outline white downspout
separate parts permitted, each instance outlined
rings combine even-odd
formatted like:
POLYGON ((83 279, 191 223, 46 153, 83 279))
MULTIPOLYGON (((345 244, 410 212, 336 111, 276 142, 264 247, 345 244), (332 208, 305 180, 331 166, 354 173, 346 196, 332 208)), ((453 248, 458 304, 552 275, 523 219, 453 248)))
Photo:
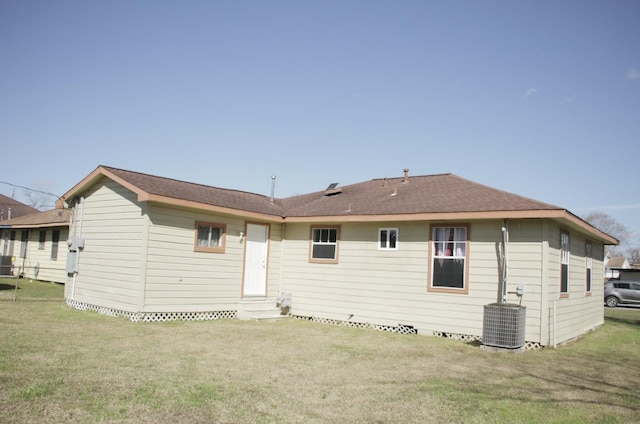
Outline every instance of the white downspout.
POLYGON ((508 245, 509 241, 508 224, 508 220, 504 218, 502 229, 502 233, 503 241, 502 239, 503 247, 503 269, 502 276, 503 274, 501 303, 507 303, 507 299, 508 269, 508 245))
MULTIPOLYGON (((84 207, 84 197, 81 197, 76 207, 76 211, 78 211, 78 207, 80 209, 79 213, 74 223, 74 230, 73 239, 75 240, 82 235, 82 230, 84 207)), ((71 296, 71 300, 75 300, 75 294, 76 278, 78 273, 77 271, 79 263, 79 257, 80 249, 76 253, 76 258, 75 269, 73 274, 71 296)))

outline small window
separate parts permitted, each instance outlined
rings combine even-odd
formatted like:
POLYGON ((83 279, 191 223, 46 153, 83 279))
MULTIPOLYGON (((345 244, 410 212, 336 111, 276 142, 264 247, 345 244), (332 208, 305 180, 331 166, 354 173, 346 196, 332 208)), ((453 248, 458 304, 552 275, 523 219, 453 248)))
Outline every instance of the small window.
POLYGON ((15 230, 10 232, 10 236, 9 249, 8 256, 12 256, 14 255, 14 251, 16 236, 16 232, 15 230))
POLYGON ((195 231, 195 243, 194 250, 202 252, 224 253, 225 246, 226 226, 222 224, 217 224, 200 222, 196 222, 195 231))
POLYGON ((569 272, 570 250, 570 236, 568 232, 562 231, 561 234, 561 274, 560 279, 561 285, 560 289, 561 295, 566 295, 569 291, 569 272))
POLYGON ((53 260, 57 260, 58 254, 60 232, 59 230, 56 230, 52 231, 52 239, 51 254, 50 258, 53 260))
POLYGON ((39 233, 39 241, 38 250, 44 250, 46 241, 46 230, 41 230, 39 233))
POLYGON ((585 246, 586 271, 586 290, 588 293, 592 291, 592 278, 593 256, 593 249, 591 241, 586 241, 585 246))
POLYGON ((311 227, 311 261, 316 262, 320 262, 337 263, 338 259, 338 249, 339 227, 311 227))
POLYGON ((469 229, 468 225, 453 227, 447 227, 431 226, 431 266, 429 290, 463 293, 468 293, 467 276, 468 246, 469 229))
POLYGON ((29 236, 29 230, 23 230, 21 233, 21 237, 20 258, 26 258, 27 256, 29 236))
POLYGON ((380 228, 379 231, 379 239, 378 248, 381 250, 397 250, 398 236, 398 228, 380 228))

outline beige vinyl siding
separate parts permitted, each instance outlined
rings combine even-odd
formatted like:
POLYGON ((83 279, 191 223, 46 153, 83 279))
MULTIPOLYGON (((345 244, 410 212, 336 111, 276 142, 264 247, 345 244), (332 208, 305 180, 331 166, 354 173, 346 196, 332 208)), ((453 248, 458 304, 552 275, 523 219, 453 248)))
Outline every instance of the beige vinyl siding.
POLYGON ((309 225, 287 224, 283 289, 292 293, 292 314, 386 325, 411 325, 425 332, 437 331, 481 336, 484 304, 496 302, 498 294, 499 270, 495 251, 501 239, 501 222, 471 222, 471 242, 469 248, 469 295, 427 292, 429 260, 428 256, 429 222, 369 224, 342 224, 339 248, 339 264, 308 263, 309 225), (399 228, 398 251, 384 251, 377 248, 378 230, 382 227, 395 227, 399 228))
POLYGON ((129 311, 137 311, 137 299, 140 282, 140 270, 143 246, 142 241, 146 222, 135 194, 112 181, 104 179, 85 195, 84 210, 74 218, 74 227, 85 240, 85 248, 80 252, 79 269, 75 282, 71 279, 66 287, 65 294, 68 299, 73 295, 73 300, 95 305, 129 311))
POLYGON ((149 247, 147 253, 146 273, 147 281, 144 296, 144 312, 152 312, 232 310, 236 308, 241 288, 243 251, 244 246, 240 241, 239 233, 244 231, 244 221, 239 219, 179 210, 156 205, 150 205, 149 247), (196 221, 226 225, 225 253, 199 252, 194 251, 194 230, 196 221))
MULTIPOLYGON (((427 292, 429 222, 369 224, 342 224, 338 264, 325 264, 309 263, 309 225, 287 224, 286 231, 283 291, 292 292, 292 314, 386 325, 411 325, 426 333, 441 332, 481 336, 484 306, 499 301, 501 274, 500 262, 502 231, 502 221, 472 221, 470 228, 468 295, 427 292), (377 249, 377 230, 382 227, 397 227, 399 231, 398 251, 381 251, 377 249)), ((508 302, 517 304, 520 300, 514 293, 518 285, 524 285, 526 291, 521 304, 527 307, 526 340, 546 344, 544 327, 549 319, 542 301, 547 291, 543 281, 545 260, 542 239, 545 230, 542 220, 510 220, 508 302)))
POLYGON ((604 314, 602 293, 604 284, 603 263, 603 245, 592 241, 593 245, 593 262, 592 287, 591 294, 586 293, 586 283, 585 279, 586 261, 584 253, 585 235, 570 230, 569 292, 567 297, 560 297, 560 230, 565 229, 554 224, 550 226, 549 273, 549 292, 548 296, 549 314, 549 344, 566 342, 602 325, 604 321, 604 314))
MULTIPOLYGON (((241 296, 243 272, 244 243, 239 234, 246 233, 245 220, 228 216, 205 214, 194 211, 181 210, 158 205, 149 205, 150 222, 146 266, 146 288, 144 292, 144 312, 177 312, 235 310, 241 296), (226 225, 225 253, 199 252, 194 251, 194 226, 196 221, 226 225)), ((268 296, 275 298, 278 294, 280 244, 278 240, 281 233, 280 225, 271 224, 267 280, 268 296)))
POLYGON ((509 220, 508 273, 507 302, 513 304, 520 304, 526 307, 526 341, 542 343, 544 335, 541 330, 541 324, 545 319, 546 311, 543 312, 542 300, 545 289, 543 283, 543 269, 544 257, 542 240, 544 228, 542 220, 533 219, 529 220, 509 220), (525 292, 521 299, 514 293, 520 285, 524 286, 525 292))
POLYGON ((59 283, 65 283, 66 279, 66 256, 68 229, 67 227, 46 227, 42 228, 27 229, 17 228, 13 229, 16 233, 16 239, 14 251, 15 260, 13 271, 15 275, 21 274, 26 278, 59 283), (58 230, 60 233, 58 244, 58 254, 57 259, 51 260, 52 236, 53 230, 58 230), (26 253, 24 258, 20 257, 22 245, 21 236, 23 231, 29 231, 29 236, 26 248, 26 253), (43 250, 39 248, 40 235, 40 231, 46 231, 46 236, 43 250), (38 265, 38 272, 36 273, 36 265, 38 265))
POLYGON ((53 228, 32 229, 29 244, 28 263, 29 268, 32 272, 34 267, 38 262, 39 266, 39 271, 35 277, 39 280, 61 283, 65 283, 67 278, 66 269, 68 227, 57 227, 53 228), (55 260, 51 259, 51 252, 53 243, 52 240, 53 231, 59 231, 59 235, 57 257, 55 260), (39 237, 40 231, 46 231, 46 236, 43 250, 39 248, 39 237))
POLYGON ((283 251, 282 248, 283 224, 270 224, 269 240, 269 246, 267 266, 267 297, 270 299, 276 299, 281 293, 282 256, 283 251))

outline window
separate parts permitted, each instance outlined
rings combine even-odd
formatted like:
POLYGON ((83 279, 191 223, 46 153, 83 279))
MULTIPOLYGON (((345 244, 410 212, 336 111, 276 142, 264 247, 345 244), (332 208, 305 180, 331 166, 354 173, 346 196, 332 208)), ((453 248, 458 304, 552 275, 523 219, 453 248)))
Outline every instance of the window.
POLYGON ((16 232, 15 230, 10 232, 10 236, 9 251, 8 256, 13 256, 16 237, 16 232))
POLYGON ((431 263, 430 282, 429 289, 435 291, 442 291, 462 293, 468 293, 467 278, 467 250, 469 231, 469 225, 462 225, 455 227, 444 227, 431 225, 431 232, 430 249, 432 258, 431 263))
POLYGON ((565 231, 561 231, 560 237, 561 245, 561 285, 560 290, 561 294, 568 294, 569 274, 570 245, 570 237, 569 233, 565 231))
POLYGON ((58 251, 60 232, 59 230, 55 230, 53 231, 52 232, 52 238, 51 255, 51 259, 53 260, 57 260, 58 255, 58 251))
POLYGON ((586 290, 588 293, 591 292, 592 284, 592 277, 593 255, 593 250, 591 241, 586 241, 585 246, 586 271, 586 290))
POLYGON ((2 255, 5 256, 9 255, 8 254, 9 242, 9 233, 8 231, 4 231, 3 235, 4 239, 3 247, 3 251, 2 255))
POLYGON ((39 231, 39 241, 38 250, 44 250, 45 246, 46 238, 46 230, 44 230, 39 231))
POLYGON ((21 237, 20 258, 26 258, 27 253, 27 249, 29 237, 29 231, 24 229, 21 233, 21 237))
POLYGON ((379 241, 378 248, 381 250, 397 250, 398 234, 398 228, 380 228, 379 231, 379 241))
POLYGON ((195 229, 195 246, 193 250, 203 252, 224 253, 225 245, 226 226, 222 224, 217 224, 200 222, 196 222, 195 229))
POLYGON ((338 259, 338 249, 339 227, 317 227, 311 226, 311 261, 316 262, 320 262, 337 263, 338 259))

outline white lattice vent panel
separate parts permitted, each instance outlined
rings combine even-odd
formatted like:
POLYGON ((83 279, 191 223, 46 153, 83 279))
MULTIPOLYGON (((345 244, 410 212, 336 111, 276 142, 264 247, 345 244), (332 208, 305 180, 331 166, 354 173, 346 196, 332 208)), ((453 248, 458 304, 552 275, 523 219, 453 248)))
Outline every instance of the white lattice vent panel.
POLYGON ((476 342, 481 341, 481 337, 472 335, 461 334, 444 332, 439 332, 438 331, 434 332, 434 337, 447 338, 459 341, 472 342, 476 342))
POLYGON ((408 335, 416 335, 418 330, 411 326, 406 325, 390 326, 379 325, 363 322, 359 322, 340 320, 314 317, 291 315, 291 317, 295 319, 304 320, 337 326, 358 328, 363 329, 372 329, 378 331, 383 331, 403 334, 408 335))
POLYGON ((124 317, 134 322, 158 322, 182 320, 185 321, 197 321, 227 319, 236 319, 236 311, 220 311, 198 312, 151 312, 147 313, 139 312, 129 312, 116 309, 92 305, 81 302, 71 300, 67 300, 67 305, 78 310, 96 312, 105 315, 115 317, 124 317))

